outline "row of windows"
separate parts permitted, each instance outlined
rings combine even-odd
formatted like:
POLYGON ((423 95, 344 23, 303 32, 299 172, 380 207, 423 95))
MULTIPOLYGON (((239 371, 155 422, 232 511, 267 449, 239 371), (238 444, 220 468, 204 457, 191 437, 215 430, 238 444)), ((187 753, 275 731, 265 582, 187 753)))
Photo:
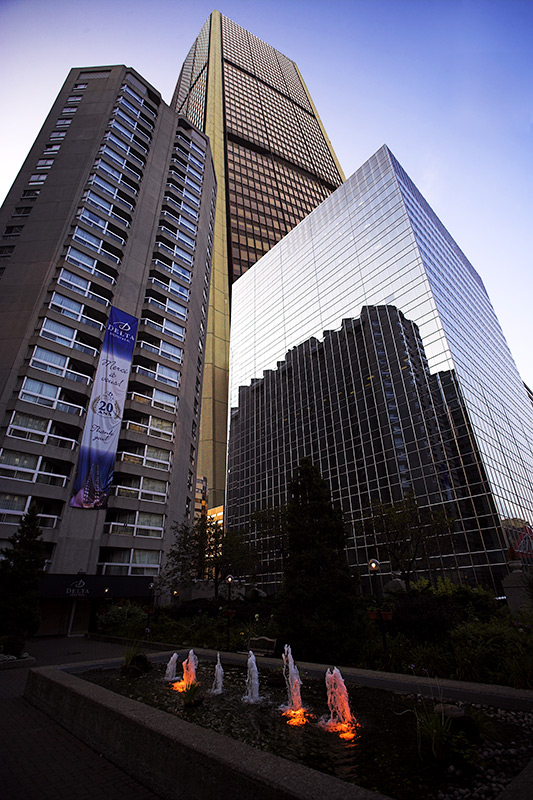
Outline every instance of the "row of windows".
MULTIPOLYGON (((27 361, 31 370, 22 380, 18 398, 28 405, 27 410, 14 412, 8 427, 8 437, 75 451, 98 351, 131 226, 153 124, 148 102, 124 86, 122 96, 116 105, 66 245, 64 266, 59 265, 54 287, 47 299, 47 315, 40 324, 39 333, 46 343, 32 347, 27 361), (58 422, 39 416, 39 410, 61 412, 58 422), (38 373, 50 375, 50 379, 39 380, 38 373), (65 347, 71 355, 60 352, 65 347)), ((178 128, 172 166, 175 182, 162 212, 159 238, 145 297, 146 310, 140 324, 116 464, 130 464, 160 471, 161 479, 126 475, 117 465, 115 495, 160 504, 169 500, 165 478, 172 466, 172 449, 175 438, 175 425, 172 418, 177 412, 184 348, 173 342, 184 342, 185 327, 172 319, 187 320, 206 151, 178 128), (163 443, 161 448, 129 441, 129 432, 142 433, 163 443), (154 380, 165 389, 154 388, 154 380)), ((86 87, 80 84, 68 99, 61 118, 34 170, 40 184, 53 167, 64 137, 86 87)), ((66 483, 70 473, 55 473, 39 455, 31 455, 25 463, 14 463, 25 455, 8 448, 3 465, 11 477, 24 481, 31 472, 33 482, 66 483)), ((132 521, 135 536, 162 536, 162 526, 144 516, 132 521)), ((32 205, 16 207, 18 216, 29 216, 32 205)), ((35 199, 41 189, 31 187, 23 197, 35 199)), ((13 237, 22 233, 22 224, 8 231, 13 237)), ((193 410, 199 412, 199 380, 193 410)), ((189 458, 194 465, 196 449, 192 446, 189 458)), ((193 421, 191 435, 195 439, 197 423, 193 421)), ((116 519, 108 521, 110 526, 126 522, 116 519)), ((205 336, 205 324, 201 322, 200 337, 205 336)), ((130 533, 124 528, 109 533, 130 533)))

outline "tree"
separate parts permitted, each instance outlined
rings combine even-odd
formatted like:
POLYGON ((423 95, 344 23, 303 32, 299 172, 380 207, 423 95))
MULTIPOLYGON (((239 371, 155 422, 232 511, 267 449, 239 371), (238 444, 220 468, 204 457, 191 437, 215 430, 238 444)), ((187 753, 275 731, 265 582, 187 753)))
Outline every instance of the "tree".
POLYGON ((0 550, 0 634, 10 640, 10 646, 22 650, 26 639, 34 635, 40 626, 41 618, 39 603, 39 583, 45 561, 43 543, 41 537, 36 506, 32 503, 29 508, 27 514, 23 516, 17 530, 8 540, 10 546, 0 550))
POLYGON ((401 501, 393 504, 374 503, 371 510, 372 515, 369 521, 377 537, 386 550, 393 572, 398 572, 409 591, 411 579, 417 563, 422 562, 428 567, 430 556, 438 555, 444 551, 449 551, 451 528, 454 520, 443 507, 421 507, 412 493, 401 501))
POLYGON ((192 525, 185 523, 174 526, 175 540, 167 555, 160 582, 163 588, 171 589, 177 586, 186 587, 200 580, 209 580, 213 582, 215 599, 218 598, 220 584, 228 573, 232 573, 237 576, 248 570, 250 565, 249 551, 245 546, 241 536, 238 532, 227 530, 219 523, 207 517, 203 516, 196 519, 192 525))
POLYGON ((332 505, 328 486, 310 459, 302 459, 289 488, 290 497, 286 512, 286 532, 287 552, 284 565, 283 587, 278 596, 276 617, 283 643, 289 643, 300 658, 336 660, 350 658, 356 640, 357 612, 358 605, 355 581, 350 574, 345 551, 345 530, 340 510, 332 505))

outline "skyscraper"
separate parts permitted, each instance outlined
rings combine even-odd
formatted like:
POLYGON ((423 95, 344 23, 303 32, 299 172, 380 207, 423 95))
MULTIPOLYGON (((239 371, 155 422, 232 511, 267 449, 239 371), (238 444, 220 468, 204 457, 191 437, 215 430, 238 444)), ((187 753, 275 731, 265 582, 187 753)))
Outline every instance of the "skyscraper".
POLYGON ((344 177, 309 94, 294 62, 215 10, 206 22, 184 62, 172 102, 177 112, 185 115, 210 136, 218 184, 218 193, 203 397, 199 465, 200 473, 207 475, 212 505, 223 504, 226 466, 227 403, 230 285, 323 200, 342 183, 344 177))
POLYGON ((84 600, 105 596, 149 595, 148 584, 159 571, 162 556, 172 540, 171 524, 193 516, 197 444, 216 193, 216 181, 207 137, 163 102, 157 91, 130 67, 72 68, 0 212, 1 393, 0 398, 0 538, 11 536, 31 501, 36 502, 50 563, 42 590, 57 607, 54 632, 83 628, 88 607, 84 600), (65 612, 64 599, 78 602, 65 612))
MULTIPOLYGON (((322 332, 340 328, 343 320, 363 316, 363 306, 392 307, 419 330, 420 349, 408 348, 414 334, 402 333, 400 344, 390 335, 387 347, 383 322, 377 318, 374 334, 346 359, 324 371, 324 383, 313 403, 329 402, 339 409, 338 392, 352 391, 369 395, 363 406, 354 406, 350 418, 358 432, 339 431, 341 412, 320 415, 327 421, 323 434, 312 430, 309 436, 326 439, 315 446, 294 434, 300 424, 292 414, 310 415, 303 394, 297 403, 282 393, 276 407, 283 416, 285 444, 277 458, 278 469, 298 455, 314 455, 313 447, 327 449, 320 459, 324 477, 330 481, 333 496, 345 509, 353 530, 348 548, 364 573, 369 541, 357 540, 358 532, 370 515, 369 502, 398 500, 410 490, 426 505, 445 503, 456 520, 453 545, 447 565, 476 580, 497 585, 504 572, 508 544, 515 544, 516 532, 533 520, 533 410, 480 277, 385 145, 336 191, 233 285, 230 400, 239 430, 239 388, 264 378, 264 386, 275 380, 269 376, 290 349, 324 336, 324 350, 333 338, 322 332), (405 403, 405 376, 410 376, 414 396, 405 403), (412 367, 421 352, 429 373, 412 367), (415 434, 406 435, 406 417, 412 417, 415 434), (339 377, 342 368, 351 371, 350 379, 339 377), (343 471, 354 476, 342 483, 343 471), (365 450, 365 436, 370 437, 370 450, 365 450), (363 464, 365 475, 356 476, 363 464), (369 428, 363 436, 362 421, 369 428)), ((263 459, 246 457, 252 483, 262 489, 249 497, 247 514, 267 507, 272 493, 263 459)), ((232 482, 244 480, 231 436, 227 518, 232 521, 241 488, 232 482)), ((260 411, 252 435, 262 436, 260 411)), ((290 354, 285 364, 300 362, 290 354)), ((243 448, 241 434, 234 446, 243 448)), ((242 505, 238 522, 243 525, 242 505)))

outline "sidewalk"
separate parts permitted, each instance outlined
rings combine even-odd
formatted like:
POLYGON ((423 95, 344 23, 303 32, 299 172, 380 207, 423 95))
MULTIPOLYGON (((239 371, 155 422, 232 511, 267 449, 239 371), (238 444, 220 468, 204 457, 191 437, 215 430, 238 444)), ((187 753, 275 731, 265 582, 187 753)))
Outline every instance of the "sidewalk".
MULTIPOLYGON (((156 795, 106 760, 105 755, 92 750, 44 714, 25 701, 22 696, 28 672, 27 668, 0 670, 0 795, 3 800, 129 800, 159 800, 156 795)), ((124 646, 77 638, 37 638, 28 643, 28 652, 36 658, 36 667, 119 657, 124 656, 124 646)))

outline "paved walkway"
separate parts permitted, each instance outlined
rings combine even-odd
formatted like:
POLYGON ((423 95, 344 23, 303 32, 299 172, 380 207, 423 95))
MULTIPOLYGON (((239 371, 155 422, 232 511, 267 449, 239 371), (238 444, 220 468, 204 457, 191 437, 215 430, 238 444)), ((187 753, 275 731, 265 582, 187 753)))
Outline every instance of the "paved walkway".
MULTIPOLYGON (((29 669, 0 670, 0 797, 5 800, 107 800, 158 800, 158 796, 126 774, 100 754, 91 749, 25 700, 22 695, 29 669)), ((124 646, 92 641, 82 638, 38 638, 28 643, 27 649, 36 660, 36 666, 43 666, 120 657, 124 656, 124 646)))

